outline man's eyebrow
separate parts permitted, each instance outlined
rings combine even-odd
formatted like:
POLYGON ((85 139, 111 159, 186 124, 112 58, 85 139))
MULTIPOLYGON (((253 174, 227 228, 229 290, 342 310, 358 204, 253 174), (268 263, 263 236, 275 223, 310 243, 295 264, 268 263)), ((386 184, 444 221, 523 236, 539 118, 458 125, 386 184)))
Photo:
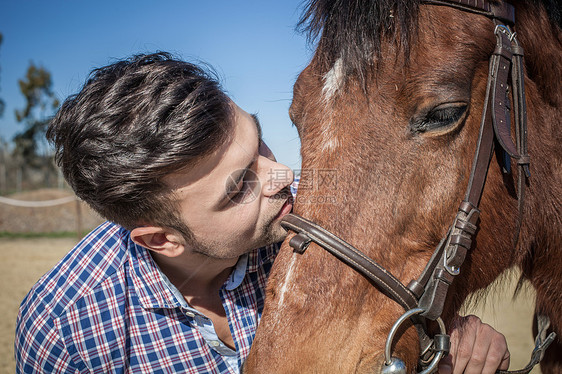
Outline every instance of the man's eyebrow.
POLYGON ((262 128, 257 114, 255 112, 254 114, 250 114, 253 119, 257 129, 258 133, 258 138, 260 142, 262 139, 262 128))

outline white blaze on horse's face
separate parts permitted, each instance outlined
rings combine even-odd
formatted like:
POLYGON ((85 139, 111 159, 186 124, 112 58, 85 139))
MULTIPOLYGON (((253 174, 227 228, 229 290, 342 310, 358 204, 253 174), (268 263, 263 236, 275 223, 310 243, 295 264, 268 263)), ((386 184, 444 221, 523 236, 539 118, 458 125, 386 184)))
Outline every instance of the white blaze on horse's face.
POLYGON ((327 71, 329 72, 324 75, 324 85, 322 91, 324 102, 328 104, 336 93, 341 87, 343 83, 344 75, 343 64, 341 58, 338 58, 334 64, 331 70, 327 71))
MULTIPOLYGON (((342 86, 344 79, 344 72, 342 60, 340 57, 334 64, 331 70, 330 70, 323 76, 324 85, 322 89, 322 100, 326 108, 326 112, 330 112, 331 102, 342 86)), ((331 119, 324 123, 324 129, 323 134, 324 138, 322 150, 326 152, 332 152, 341 146, 341 142, 331 119)), ((327 118, 331 118, 329 115, 327 118)))

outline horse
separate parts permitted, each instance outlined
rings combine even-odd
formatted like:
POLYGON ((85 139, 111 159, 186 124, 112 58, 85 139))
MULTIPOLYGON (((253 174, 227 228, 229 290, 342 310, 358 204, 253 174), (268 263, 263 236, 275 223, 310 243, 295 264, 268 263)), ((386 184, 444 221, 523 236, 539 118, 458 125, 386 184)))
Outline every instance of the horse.
MULTIPOLYGON (((289 233, 271 271, 262 319, 244 368, 244 373, 381 373, 396 357, 404 364, 403 372, 415 372, 421 364, 423 331, 434 340, 431 349, 442 357, 446 352, 446 331, 465 300, 483 290, 508 269, 520 268, 522 283, 531 284, 536 291, 536 314, 550 318, 549 330, 562 336, 562 130, 559 125, 562 114, 562 21, 557 0, 402 0, 309 0, 299 25, 317 45, 314 56, 295 82, 289 114, 301 138, 302 173, 293 213, 300 219, 286 223, 289 233), (489 9, 504 6, 505 13, 491 15, 489 9), (512 128, 510 123, 526 121, 528 127, 512 128), (500 62, 518 54, 516 62, 500 62), (476 170, 485 164, 486 175, 476 170), (425 290, 432 283, 429 297, 425 290)), ((562 373, 562 343, 552 335, 541 364, 542 373, 562 373)))

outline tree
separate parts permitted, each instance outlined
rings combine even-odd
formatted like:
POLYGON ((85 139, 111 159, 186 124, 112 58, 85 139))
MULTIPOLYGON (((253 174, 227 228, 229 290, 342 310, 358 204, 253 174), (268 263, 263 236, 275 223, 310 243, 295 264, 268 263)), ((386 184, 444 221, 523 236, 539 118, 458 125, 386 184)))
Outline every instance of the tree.
POLYGON ((45 138, 45 133, 49 120, 47 116, 47 111, 51 111, 59 106, 59 102, 56 98, 52 90, 52 80, 51 75, 44 67, 37 67, 32 61, 26 73, 25 78, 18 81, 21 93, 24 95, 26 103, 25 108, 15 111, 16 120, 25 125, 25 129, 14 137, 15 149, 16 156, 21 157, 26 164, 38 167, 42 162, 41 158, 38 152, 39 145, 45 138))
MULTIPOLYGON (((5 105, 4 101, 0 98, 0 117, 2 117, 4 111, 5 105)), ((1 45, 3 40, 3 36, 1 32, 0 34, 0 47, 1 45)))

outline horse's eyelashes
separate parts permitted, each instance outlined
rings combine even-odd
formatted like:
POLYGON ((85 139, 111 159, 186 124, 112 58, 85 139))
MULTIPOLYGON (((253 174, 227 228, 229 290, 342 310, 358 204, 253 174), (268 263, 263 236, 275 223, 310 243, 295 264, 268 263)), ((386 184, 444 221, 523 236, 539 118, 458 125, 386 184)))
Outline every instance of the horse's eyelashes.
POLYGON ((461 119, 463 119, 467 109, 467 105, 451 104, 453 105, 440 105, 430 110, 424 115, 420 117, 411 119, 410 128, 413 133, 423 133, 433 131, 445 131, 456 128, 454 125, 458 124, 461 119))

